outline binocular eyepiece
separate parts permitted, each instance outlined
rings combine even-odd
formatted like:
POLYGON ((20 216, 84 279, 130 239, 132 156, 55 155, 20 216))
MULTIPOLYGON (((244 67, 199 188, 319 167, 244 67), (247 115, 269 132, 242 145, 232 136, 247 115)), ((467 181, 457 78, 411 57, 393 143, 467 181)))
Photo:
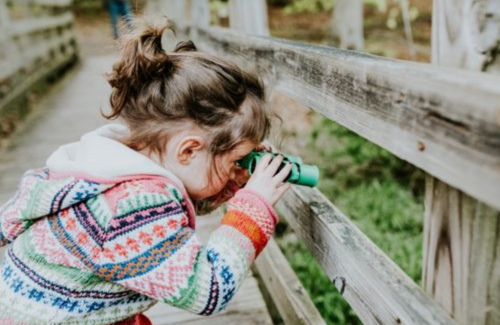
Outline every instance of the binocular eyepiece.
MULTIPOLYGON (((295 184, 313 187, 317 185, 319 178, 319 170, 317 166, 304 164, 301 158, 297 156, 286 155, 282 154, 284 158, 278 169, 278 173, 288 162, 292 163, 292 169, 285 181, 295 184)), ((248 169, 249 175, 251 175, 260 159, 268 153, 272 153, 273 159, 280 154, 267 151, 252 151, 252 152, 237 162, 241 168, 248 169)))

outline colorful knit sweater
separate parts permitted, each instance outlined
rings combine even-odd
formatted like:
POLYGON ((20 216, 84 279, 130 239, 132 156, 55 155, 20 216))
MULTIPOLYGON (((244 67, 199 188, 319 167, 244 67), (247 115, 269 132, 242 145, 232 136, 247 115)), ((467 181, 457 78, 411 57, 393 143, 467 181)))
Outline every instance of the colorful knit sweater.
POLYGON ((15 196, 0 208, 0 247, 12 242, 0 266, 0 325, 91 324, 95 325, 110 324, 147 310, 159 301, 202 315, 209 315, 224 309, 243 281, 251 264, 266 244, 274 229, 277 218, 273 208, 255 192, 243 189, 227 202, 227 212, 207 243, 203 246, 195 232, 194 208, 181 183, 174 175, 147 158, 116 141, 114 131, 127 132, 126 128, 117 124, 110 124, 84 135, 80 141, 60 147, 49 159, 45 168, 31 170, 25 173, 15 196))

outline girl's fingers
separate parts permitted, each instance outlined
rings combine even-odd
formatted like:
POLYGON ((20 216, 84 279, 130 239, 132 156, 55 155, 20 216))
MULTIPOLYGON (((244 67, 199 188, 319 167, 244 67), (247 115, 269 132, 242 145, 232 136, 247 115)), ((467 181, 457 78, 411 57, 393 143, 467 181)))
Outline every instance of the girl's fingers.
POLYGON ((269 153, 265 155, 264 155, 257 164, 254 172, 263 172, 267 168, 273 156, 269 153))
POLYGON ((277 183, 283 182, 288 176, 290 174, 292 167, 292 163, 288 162, 281 170, 281 171, 276 174, 273 178, 276 184, 277 183))
POLYGON ((284 159, 282 155, 277 155, 269 165, 266 170, 266 173, 267 171, 269 177, 273 177, 276 173, 283 160, 284 159))

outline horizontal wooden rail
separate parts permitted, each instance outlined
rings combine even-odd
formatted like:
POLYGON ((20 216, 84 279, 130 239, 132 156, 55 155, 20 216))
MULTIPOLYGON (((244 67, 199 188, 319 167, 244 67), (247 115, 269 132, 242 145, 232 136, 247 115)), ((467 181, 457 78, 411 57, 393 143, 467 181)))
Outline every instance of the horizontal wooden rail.
POLYGON ((68 64, 75 61, 77 57, 77 52, 75 47, 69 46, 68 45, 68 49, 63 53, 57 53, 55 58, 47 62, 33 73, 26 78, 23 79, 21 83, 17 84, 15 88, 2 98, 0 100, 0 115, 3 113, 1 109, 2 108, 6 107, 17 98, 30 89, 34 85, 41 80, 55 71, 59 68, 63 67, 68 64))
POLYGON ((278 204, 278 208, 285 217, 299 238, 303 241, 322 267, 325 272, 339 289, 343 287, 344 297, 350 304, 364 324, 457 324, 429 297, 388 257, 369 239, 340 211, 317 190, 298 186, 292 188, 278 204))
POLYGON ((60 46, 65 45, 70 45, 75 38, 74 31, 72 30, 66 30, 63 34, 56 38, 52 38, 43 43, 41 42, 35 44, 31 50, 23 53, 16 61, 12 62, 12 60, 8 61, 0 61, 0 81, 5 79, 13 75, 20 69, 30 67, 38 58, 44 58, 46 62, 51 50, 57 53, 60 46))
POLYGON ((67 12, 62 15, 38 18, 25 19, 18 22, 13 23, 9 30, 11 36, 13 37, 25 34, 29 34, 35 32, 40 32, 44 31, 48 29, 52 29, 66 26, 74 22, 74 18, 72 12, 67 12))
POLYGON ((14 4, 29 5, 31 6, 35 5, 49 7, 68 7, 72 5, 73 0, 6 0, 6 4, 10 6, 14 4))
POLYGON ((307 292, 299 280, 275 241, 272 237, 266 247, 255 261, 259 276, 284 322, 285 324, 296 325, 327 325, 311 300, 307 292))
POLYGON ((73 23, 74 17, 71 11, 72 0, 0 0, 0 29, 4 30, 0 37, 0 114, 3 118, 10 119, 19 114, 26 111, 26 105, 22 103, 30 89, 36 87, 66 68, 70 64, 76 61, 78 55, 73 23))
POLYGON ((346 127, 433 175, 500 210, 500 77, 384 58, 360 53, 273 38, 245 35, 225 28, 211 27, 206 29, 193 29, 191 34, 199 48, 206 51, 215 52, 230 58, 239 58, 252 63, 279 89, 292 98, 346 127))

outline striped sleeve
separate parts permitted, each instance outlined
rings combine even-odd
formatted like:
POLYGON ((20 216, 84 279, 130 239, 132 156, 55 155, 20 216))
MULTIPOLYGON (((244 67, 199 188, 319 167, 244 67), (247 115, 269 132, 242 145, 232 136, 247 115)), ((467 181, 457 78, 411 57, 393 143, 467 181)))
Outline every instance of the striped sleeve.
POLYGON ((113 184, 101 184, 90 181, 68 177, 63 179, 53 180, 49 180, 49 169, 45 167, 43 168, 31 169, 25 172, 22 177, 18 186, 18 190, 13 197, 0 207, 0 247, 8 244, 13 241, 28 228, 38 219, 58 212, 72 205, 93 197, 113 186, 113 184))
POLYGON ((108 239, 103 248, 103 253, 96 273, 104 279, 118 283, 132 290, 190 312, 202 315, 209 315, 219 312, 225 308, 243 282, 250 268, 251 264, 266 245, 274 230, 277 217, 272 207, 254 191, 242 189, 227 203, 227 212, 222 219, 220 225, 212 234, 207 244, 203 245, 193 229, 188 226, 188 218, 177 199, 165 199, 162 205, 157 205, 154 210, 144 213, 143 223, 128 232, 127 236, 114 237, 108 233, 108 239), (145 222, 149 219, 155 222, 145 222))

